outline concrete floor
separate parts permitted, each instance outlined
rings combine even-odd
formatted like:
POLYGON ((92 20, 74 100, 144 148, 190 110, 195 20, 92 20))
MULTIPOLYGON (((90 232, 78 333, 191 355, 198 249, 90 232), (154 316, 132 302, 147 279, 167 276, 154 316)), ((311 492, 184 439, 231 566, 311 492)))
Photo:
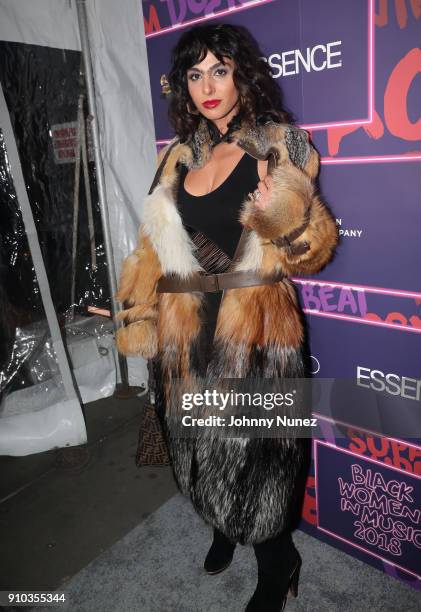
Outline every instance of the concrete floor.
POLYGON ((0 529, 1 553, 0 590, 54 590, 129 532, 177 492, 170 467, 136 467, 135 459, 143 398, 119 399, 107 398, 85 405, 85 416, 88 435, 87 449, 89 456, 88 464, 78 468, 63 467, 63 451, 55 450, 22 457, 0 456, 0 529))

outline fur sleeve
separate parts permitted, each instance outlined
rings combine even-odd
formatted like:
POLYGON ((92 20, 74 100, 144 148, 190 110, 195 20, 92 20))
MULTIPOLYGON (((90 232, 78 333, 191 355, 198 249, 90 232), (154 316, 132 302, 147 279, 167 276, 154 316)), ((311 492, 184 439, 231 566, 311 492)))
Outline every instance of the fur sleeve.
POLYGON ((277 159, 276 167, 272 170, 273 184, 272 196, 265 210, 257 208, 251 199, 247 200, 241 214, 241 221, 247 227, 256 231, 260 236, 276 246, 282 267, 287 275, 316 273, 323 268, 331 258, 338 241, 338 232, 335 219, 316 193, 315 182, 319 169, 319 155, 309 141, 307 132, 293 126, 283 126, 277 128, 275 144, 271 148, 277 159), (308 223, 304 230, 306 219, 308 223))
MULTIPOLYGON (((156 356, 158 350, 157 329, 158 307, 158 298, 156 290, 157 282, 162 275, 162 271, 159 259, 152 245, 141 224, 139 232, 139 240, 136 248, 123 262, 120 278, 119 287, 116 299, 124 304, 124 310, 118 313, 117 318, 125 322, 125 326, 118 329, 116 335, 116 342, 118 351, 126 356, 139 355, 146 359, 150 359, 156 356)), ((159 151, 157 163, 158 167, 169 145, 159 151)))

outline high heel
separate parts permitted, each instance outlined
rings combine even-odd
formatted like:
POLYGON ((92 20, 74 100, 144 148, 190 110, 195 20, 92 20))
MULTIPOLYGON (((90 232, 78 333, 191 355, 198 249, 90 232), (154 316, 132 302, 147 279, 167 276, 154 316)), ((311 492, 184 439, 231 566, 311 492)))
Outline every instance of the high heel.
POLYGON ((297 597, 299 577, 302 562, 299 554, 292 541, 291 534, 287 532, 277 537, 254 546, 256 556, 258 564, 258 584, 244 612, 284 612, 288 596, 297 597))
POLYGON ((214 538, 211 546, 207 554, 204 564, 204 568, 207 573, 211 575, 217 574, 223 571, 230 565, 233 558, 236 543, 232 543, 224 534, 215 528, 214 529, 214 538))
POLYGON ((288 595, 290 595, 295 598, 298 596, 298 588, 299 576, 302 562, 300 557, 290 577, 289 587, 288 591, 283 600, 281 607, 280 612, 284 612, 287 603, 288 595))

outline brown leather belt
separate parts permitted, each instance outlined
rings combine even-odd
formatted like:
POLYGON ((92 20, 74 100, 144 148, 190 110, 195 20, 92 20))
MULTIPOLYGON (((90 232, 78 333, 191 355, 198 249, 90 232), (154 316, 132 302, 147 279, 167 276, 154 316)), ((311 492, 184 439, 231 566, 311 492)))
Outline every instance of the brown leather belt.
POLYGON ((201 292, 215 292, 227 289, 263 285, 276 283, 285 278, 285 274, 281 272, 270 274, 272 275, 261 276, 254 272, 250 271, 234 271, 225 273, 207 274, 194 273, 186 279, 175 276, 167 275, 160 278, 157 284, 157 293, 188 292, 194 291, 201 292))

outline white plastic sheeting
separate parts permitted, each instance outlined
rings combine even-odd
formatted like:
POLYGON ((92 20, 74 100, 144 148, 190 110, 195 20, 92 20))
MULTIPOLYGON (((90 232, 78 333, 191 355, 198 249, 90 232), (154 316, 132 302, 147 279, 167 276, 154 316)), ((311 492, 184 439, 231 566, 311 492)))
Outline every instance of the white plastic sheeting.
MULTIPOLYGON (((2 89, 0 89, 0 123, 10 169, 31 253, 45 315, 45 336, 48 337, 49 350, 45 350, 45 343, 41 343, 42 357, 49 356, 49 364, 45 364, 49 374, 48 379, 12 393, 2 402, 0 417, 0 450, 2 454, 15 455, 24 455, 49 449, 57 446, 83 444, 87 439, 85 424, 74 386, 59 326, 55 312, 34 220, 26 189, 12 127, 2 89), (54 373, 54 364, 58 367, 54 373)), ((29 347, 37 332, 33 332, 28 342, 28 333, 23 340, 23 347, 15 341, 13 349, 29 347)))
MULTIPOLYGON (((90 39, 101 137, 101 149, 104 165, 108 209, 116 270, 120 270, 122 260, 135 245, 140 218, 142 201, 150 186, 156 167, 155 137, 141 2, 137 0, 126 0, 121 3, 114 0, 87 0, 90 39)), ((80 444, 86 441, 86 432, 77 393, 61 402, 51 383, 42 389, 36 386, 18 392, 21 396, 9 397, 7 407, 0 416, 0 454, 24 455, 66 445, 80 444), (47 399, 42 410, 29 401, 30 389, 37 393, 51 394, 51 405, 47 399)), ((0 40, 79 50, 80 46, 76 8, 74 0, 0 0, 0 40)), ((70 343, 71 360, 74 365, 73 373, 83 401, 88 401, 109 395, 113 392, 115 381, 115 351, 111 337, 105 333, 95 347, 88 342, 70 343), (102 346, 102 356, 97 349, 101 342, 108 342, 108 346, 102 346)), ((130 385, 146 385, 147 369, 144 359, 130 358, 128 362, 130 385)), ((60 369, 64 369, 65 354, 57 356, 60 369)))

